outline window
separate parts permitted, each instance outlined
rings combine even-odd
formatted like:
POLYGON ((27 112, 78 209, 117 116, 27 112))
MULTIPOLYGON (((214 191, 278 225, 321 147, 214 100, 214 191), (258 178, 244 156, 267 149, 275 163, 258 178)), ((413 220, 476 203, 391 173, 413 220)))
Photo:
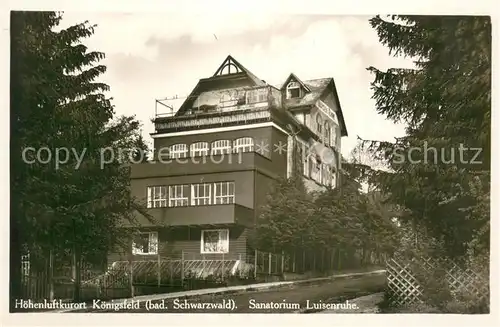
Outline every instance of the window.
POLYGON ((187 206, 188 204, 188 195, 189 189, 188 185, 171 185, 173 186, 169 186, 169 207, 187 206))
POLYGON ((208 142, 199 142, 191 144, 190 149, 190 155, 191 157, 202 156, 207 156, 208 154, 209 147, 208 142))
POLYGON ((321 182, 321 164, 319 160, 313 154, 311 157, 310 155, 310 160, 312 168, 311 169, 310 177, 314 180, 318 182, 321 182))
POLYGON ((187 145, 185 144, 176 144, 169 147, 169 155, 170 159, 179 158, 183 158, 187 157, 187 145))
POLYGON ((331 145, 336 147, 337 145, 337 128, 335 127, 332 128, 331 137, 331 145))
POLYGON ((213 155, 228 153, 231 153, 231 141, 229 140, 220 140, 212 142, 212 146, 211 153, 213 155))
POLYGON ((302 157, 303 161, 303 174, 307 177, 311 176, 310 175, 309 155, 309 147, 304 144, 302 145, 303 149, 303 153, 302 157))
POLYGON ((242 91, 238 92, 237 106, 238 105, 245 105, 247 102, 246 96, 246 92, 245 91, 242 91))
POLYGON ((253 90, 247 92, 247 102, 248 104, 255 103, 266 102, 267 100, 267 89, 265 88, 262 88, 253 90))
POLYGON ((220 230, 202 230, 201 237, 201 253, 229 253, 229 230, 225 229, 220 230))
POLYGON ((321 115, 318 112, 316 115, 316 126, 317 134, 321 136, 322 132, 322 130, 323 124, 321 115))
POLYGON ((229 90, 231 91, 224 91, 221 96, 219 106, 223 108, 226 107, 231 107, 236 105, 238 100, 237 93, 233 90, 229 90))
POLYGON ((325 125, 324 130, 325 128, 324 143, 327 145, 331 145, 331 127, 329 123, 327 122, 325 122, 325 125))
POLYGON ((234 203, 235 201, 235 189, 234 182, 217 182, 219 183, 214 183, 214 203, 217 204, 227 204, 234 203))
POLYGON ((322 181, 321 183, 327 186, 331 184, 331 169, 328 165, 324 165, 322 171, 322 181))
POLYGON ((300 84, 296 82, 290 82, 287 86, 287 99, 295 98, 299 98, 301 93, 300 90, 300 84))
POLYGON ((258 89, 257 92, 258 102, 266 102, 268 99, 268 89, 266 88, 260 88, 262 89, 258 89))
POLYGON ((167 195, 166 186, 153 186, 147 188, 147 207, 149 208, 153 208, 166 207, 167 205, 167 195))
POLYGON ((210 205, 211 203, 211 184, 205 183, 201 183, 203 184, 195 184, 191 185, 191 205, 210 205))
POLYGON ((252 152, 254 148, 254 142, 252 138, 250 137, 243 137, 245 138, 240 138, 235 140, 234 143, 233 151, 236 153, 241 152, 252 152))
POLYGON ((158 253, 158 232, 149 232, 147 233, 141 233, 135 237, 132 246, 132 253, 142 255, 152 255, 158 253))

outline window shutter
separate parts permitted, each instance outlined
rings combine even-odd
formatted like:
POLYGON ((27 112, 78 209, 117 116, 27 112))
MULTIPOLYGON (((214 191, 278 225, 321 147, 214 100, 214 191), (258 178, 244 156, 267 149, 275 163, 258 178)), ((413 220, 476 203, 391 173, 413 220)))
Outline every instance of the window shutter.
POLYGON ((223 252, 228 252, 229 242, 228 236, 229 232, 228 230, 221 230, 219 233, 219 242, 220 240, 219 249, 223 252))
POLYGON ((147 207, 150 208, 152 207, 152 187, 148 187, 147 190, 147 207))

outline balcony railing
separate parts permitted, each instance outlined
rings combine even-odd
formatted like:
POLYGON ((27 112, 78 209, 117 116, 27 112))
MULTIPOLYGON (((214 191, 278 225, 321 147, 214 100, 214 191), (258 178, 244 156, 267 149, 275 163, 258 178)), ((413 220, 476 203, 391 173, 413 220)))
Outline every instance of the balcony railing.
POLYGON ((201 115, 193 115, 178 117, 173 118, 175 119, 163 120, 155 124, 156 131, 162 130, 175 129, 190 128, 206 126, 221 125, 238 122, 244 123, 253 121, 268 120, 272 117, 270 112, 267 108, 263 110, 252 110, 248 109, 244 111, 220 112, 201 115))
POLYGON ((191 108, 181 115, 177 115, 171 110, 167 113, 156 113, 155 122, 155 127, 157 131, 162 130, 172 130, 205 126, 214 126, 240 122, 244 123, 254 121, 269 120, 271 116, 268 107, 279 105, 279 91, 269 87, 260 87, 262 88, 244 89, 237 89, 207 92, 200 95, 191 108))
POLYGON ((165 120, 164 118, 177 119, 189 119, 211 115, 215 115, 225 113, 243 111, 250 109, 267 108, 269 104, 267 100, 260 102, 239 104, 229 105, 219 105, 214 108, 208 109, 201 109, 195 108, 188 110, 185 114, 176 116, 177 113, 172 111, 168 112, 164 112, 156 113, 155 117, 156 119, 165 120))

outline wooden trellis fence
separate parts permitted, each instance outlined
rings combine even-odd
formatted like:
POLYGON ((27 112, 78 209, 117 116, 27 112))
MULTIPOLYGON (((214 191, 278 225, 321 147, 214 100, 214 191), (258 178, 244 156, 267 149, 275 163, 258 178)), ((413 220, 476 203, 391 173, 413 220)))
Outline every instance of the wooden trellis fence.
POLYGON ((392 305, 397 306, 410 305, 423 302, 422 299, 422 288, 411 270, 409 263, 400 263, 394 259, 390 259, 387 263, 386 271, 387 277, 387 290, 389 294, 389 299, 392 305))
MULTIPOLYGON (((489 299, 489 276, 480 274, 471 269, 464 269, 454 262, 446 259, 421 259, 417 261, 419 267, 429 279, 434 277, 438 269, 442 269, 445 273, 444 278, 447 286, 452 296, 457 296, 457 294, 467 294, 473 297, 479 301, 489 299)), ((423 284, 412 267, 416 260, 400 259, 393 258, 388 260, 386 265, 387 277, 387 286, 388 298, 391 304, 395 306, 406 306, 426 302, 423 284)))

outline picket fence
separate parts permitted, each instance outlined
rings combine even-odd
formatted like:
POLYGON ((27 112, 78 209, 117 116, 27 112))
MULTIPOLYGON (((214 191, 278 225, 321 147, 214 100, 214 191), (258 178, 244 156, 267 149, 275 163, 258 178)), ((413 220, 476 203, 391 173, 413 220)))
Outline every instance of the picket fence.
MULTIPOLYGON (((272 253, 258 250, 230 256, 221 255, 217 257, 182 251, 178 254, 165 257, 160 256, 148 260, 116 261, 103 271, 99 271, 89 266, 82 264, 79 293, 81 299, 102 299, 121 298, 136 295, 170 292, 189 289, 215 287, 222 284, 259 282, 281 280, 286 275, 299 278, 301 274, 326 275, 335 271, 379 263, 382 258, 374 253, 364 256, 361 250, 350 254, 344 253, 335 248, 330 251, 286 253, 272 253)), ((25 256, 22 265, 22 297, 28 299, 46 299, 55 298, 69 301, 75 297, 74 273, 72 266, 58 264, 51 265, 47 263, 44 267, 31 268, 29 256, 25 256)))

